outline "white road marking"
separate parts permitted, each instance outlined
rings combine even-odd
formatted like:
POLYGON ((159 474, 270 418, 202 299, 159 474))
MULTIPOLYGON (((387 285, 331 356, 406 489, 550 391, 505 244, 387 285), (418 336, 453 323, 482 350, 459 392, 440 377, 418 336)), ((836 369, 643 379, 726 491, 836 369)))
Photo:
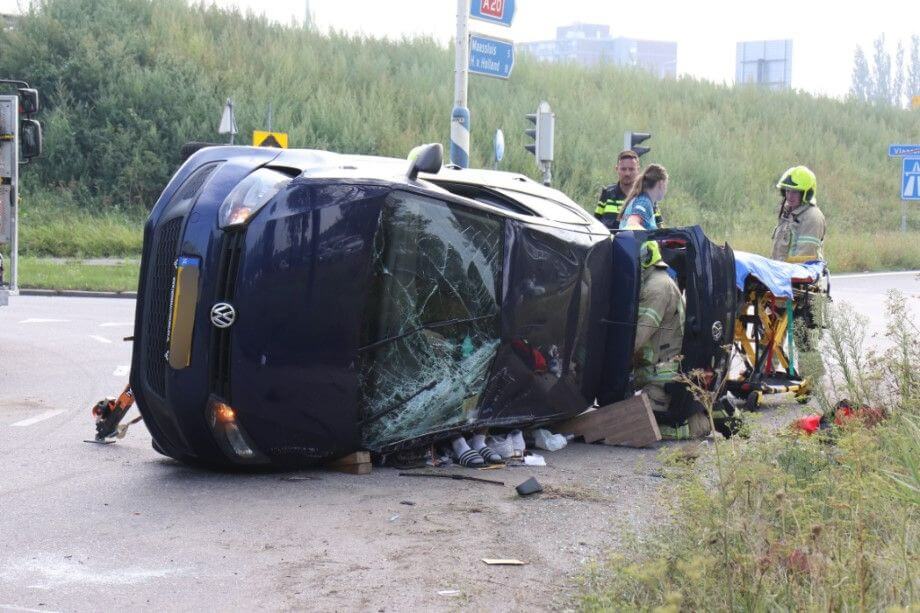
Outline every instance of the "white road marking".
POLYGON ((114 370, 113 375, 117 377, 122 377, 127 376, 130 372, 130 365, 120 365, 114 370))
POLYGON ((47 411, 26 419, 10 424, 14 427, 27 427, 61 414, 65 412, 64 410, 47 410, 47 411))
POLYGON ((850 279, 867 278, 891 276, 906 275, 916 275, 920 274, 920 271, 896 271, 892 272, 866 273, 849 274, 841 275, 832 274, 831 281, 838 279, 850 279))
POLYGON ((97 341, 101 343, 110 344, 112 343, 112 341, 104 337, 97 335, 89 335, 89 339, 90 338, 97 341))
POLYGON ((116 327, 129 326, 133 326, 134 322, 132 321, 127 321, 125 322, 107 322, 99 324, 100 327, 116 327))
POLYGON ((20 324, 41 323, 60 323, 69 322, 69 320, 63 319, 41 318, 29 318, 24 320, 19 321, 20 324))
POLYGON ((56 613, 48 609, 38 609, 23 607, 15 605, 7 604, 0 604, 0 611, 17 611, 24 612, 47 613, 56 613))
POLYGON ((192 569, 188 567, 160 568, 127 567, 123 566, 106 568, 90 566, 89 561, 85 564, 76 560, 61 560, 47 554, 37 559, 9 561, 0 570, 0 579, 8 581, 27 580, 39 582, 31 585, 39 589, 50 589, 73 585, 77 585, 85 589, 89 586, 98 586, 102 587, 135 585, 163 579, 168 579, 173 576, 188 576, 192 569))

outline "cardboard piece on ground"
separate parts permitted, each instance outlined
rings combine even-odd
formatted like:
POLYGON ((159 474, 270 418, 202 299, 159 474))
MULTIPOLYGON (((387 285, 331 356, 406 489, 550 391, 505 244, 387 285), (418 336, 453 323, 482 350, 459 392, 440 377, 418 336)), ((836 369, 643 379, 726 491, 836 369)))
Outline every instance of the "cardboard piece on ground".
POLYGON ((519 560, 513 559, 495 559, 483 558, 482 561, 488 565, 505 565, 520 566, 525 565, 525 562, 519 560))
POLYGON ((587 411, 554 427, 557 432, 582 436, 587 443, 602 441, 606 444, 636 447, 645 447, 661 440, 661 435, 649 401, 644 393, 615 403, 587 411))

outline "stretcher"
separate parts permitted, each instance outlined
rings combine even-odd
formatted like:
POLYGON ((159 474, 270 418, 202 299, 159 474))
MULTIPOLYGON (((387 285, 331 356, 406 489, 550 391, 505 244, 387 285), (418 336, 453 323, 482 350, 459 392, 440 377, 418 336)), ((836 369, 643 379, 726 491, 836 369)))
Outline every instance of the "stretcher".
POLYGON ((813 313, 817 295, 829 293, 829 276, 825 261, 814 261, 797 264, 776 261, 754 254, 735 251, 736 267, 736 283, 739 293, 738 309, 734 327, 733 343, 740 362, 733 370, 726 383, 726 389, 750 411, 766 404, 776 404, 808 398, 811 381, 799 372, 797 365, 797 343, 802 343, 802 337, 796 337, 796 326, 808 328, 821 327, 813 313))

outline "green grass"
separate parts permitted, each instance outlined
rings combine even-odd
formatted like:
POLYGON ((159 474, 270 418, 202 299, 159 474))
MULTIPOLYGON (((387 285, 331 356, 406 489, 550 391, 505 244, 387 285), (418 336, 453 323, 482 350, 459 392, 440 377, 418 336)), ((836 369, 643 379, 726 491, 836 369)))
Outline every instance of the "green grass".
POLYGON ((73 202, 73 194, 57 190, 52 194, 41 192, 35 195, 25 194, 20 219, 20 254, 25 256, 78 258, 139 257, 141 252, 143 226, 146 216, 142 211, 124 211, 110 208, 97 211, 81 208, 73 202))
POLYGON ((79 260, 54 260, 23 256, 20 260, 19 279, 19 286, 24 289, 61 289, 103 291, 136 291, 139 272, 139 261, 130 261, 113 265, 90 264, 79 260))
POLYGON ((887 302, 888 337, 894 347, 878 356, 866 347, 865 317, 839 305, 831 309, 823 363, 813 374, 823 371, 815 400, 825 412, 842 397, 887 411, 889 418, 874 427, 854 419, 810 437, 792 431, 747 425, 748 437, 712 441, 694 462, 688 454, 675 454, 668 462, 665 502, 670 511, 668 520, 586 571, 579 603, 583 610, 698 611, 849 611, 916 610, 920 603, 920 389, 920 345, 916 341, 920 329, 904 297, 893 292, 887 302))

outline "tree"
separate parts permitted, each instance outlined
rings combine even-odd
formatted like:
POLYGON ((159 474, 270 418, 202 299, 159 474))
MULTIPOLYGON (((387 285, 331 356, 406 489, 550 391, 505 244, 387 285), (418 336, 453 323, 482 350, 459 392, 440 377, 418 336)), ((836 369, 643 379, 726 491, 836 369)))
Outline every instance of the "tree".
POLYGON ((920 96, 920 36, 914 35, 911 40, 910 62, 908 66, 908 74, 906 84, 906 94, 909 98, 913 96, 920 96))
POLYGON ((868 101, 873 87, 868 63, 865 55, 861 47, 857 46, 854 59, 854 66, 852 76, 852 82, 850 90, 850 96, 861 101, 868 101))
POLYGON ((910 62, 905 64, 905 49, 903 41, 898 41, 894 59, 886 48, 884 33, 873 42, 874 51, 871 64, 867 59, 862 47, 857 46, 854 57, 854 63, 849 94, 851 98, 881 105, 888 105, 903 108, 905 97, 910 101, 911 96, 920 94, 920 36, 914 35, 911 40, 910 62))
POLYGON ((871 94, 870 99, 878 104, 890 104, 893 98, 892 85, 892 77, 891 73, 892 67, 891 57, 885 48, 885 36, 883 33, 874 43, 875 52, 873 59, 874 63, 873 72, 874 91, 871 94))
POLYGON ((895 106, 902 106, 904 93, 904 49, 903 44, 900 40, 897 45, 897 49, 895 58, 895 70, 892 88, 891 100, 895 106))

